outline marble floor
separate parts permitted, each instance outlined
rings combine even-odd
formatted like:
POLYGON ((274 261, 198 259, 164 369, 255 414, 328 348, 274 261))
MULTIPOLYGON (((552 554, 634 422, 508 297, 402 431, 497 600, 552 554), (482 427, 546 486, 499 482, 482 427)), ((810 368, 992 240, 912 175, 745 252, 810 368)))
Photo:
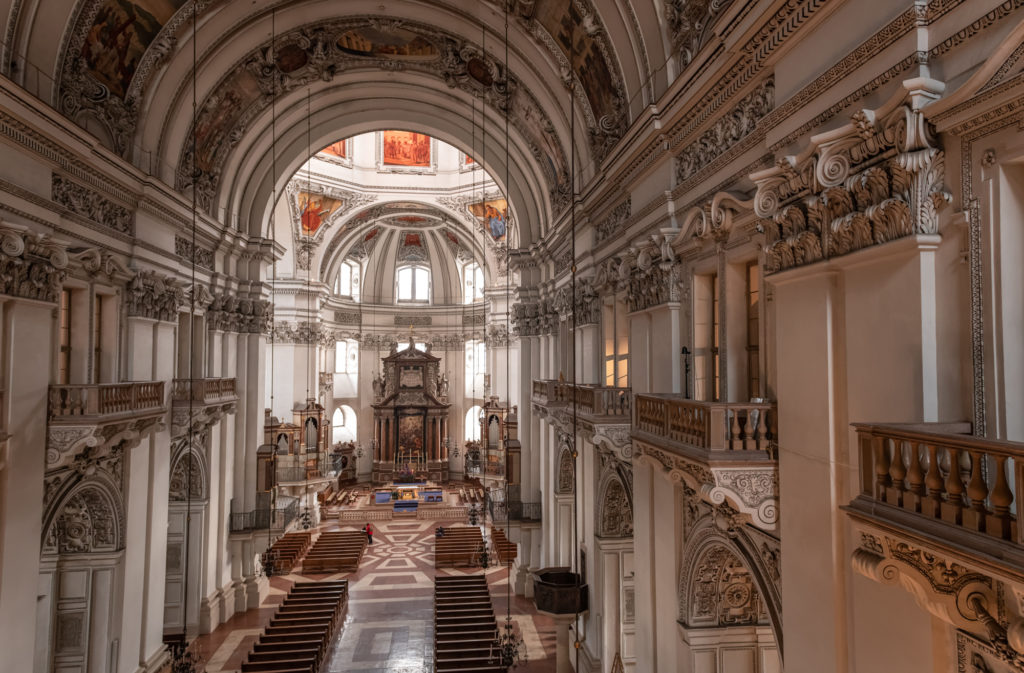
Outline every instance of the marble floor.
MULTIPOLYGON (((374 543, 365 553, 358 572, 333 574, 292 574, 271 578, 270 594, 259 609, 237 615, 208 635, 199 637, 196 643, 208 673, 237 672, 256 638, 293 582, 314 579, 349 579, 350 594, 347 617, 333 644, 329 658, 323 670, 332 673, 429 673, 433 671, 433 577, 437 574, 463 574, 471 570, 449 569, 436 570, 433 566, 433 532, 438 523, 433 521, 399 520, 375 524, 374 543)), ((555 669, 555 633, 553 621, 536 613, 531 601, 512 594, 511 613, 526 642, 528 661, 514 670, 523 673, 552 673, 555 669)), ((507 610, 508 571, 504 566, 485 571, 500 625, 507 610)), ((357 526, 323 525, 322 530, 356 529, 357 526)))

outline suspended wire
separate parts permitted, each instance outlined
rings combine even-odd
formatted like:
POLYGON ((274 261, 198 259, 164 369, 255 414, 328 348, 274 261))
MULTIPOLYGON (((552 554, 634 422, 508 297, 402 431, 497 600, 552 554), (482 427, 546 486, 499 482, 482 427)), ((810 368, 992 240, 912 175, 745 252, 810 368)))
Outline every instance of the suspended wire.
MULTIPOLYGON (((505 343, 506 359, 506 403, 509 407, 506 411, 505 436, 505 490, 506 532, 510 532, 511 504, 510 500, 508 446, 509 440, 508 415, 511 410, 511 354, 510 310, 512 273, 510 264, 511 234, 510 230, 511 216, 510 187, 509 102, 506 98, 504 109, 505 173, 505 195, 506 199, 505 222, 505 273, 505 297, 506 339, 505 343)), ((509 78, 510 80, 508 2, 504 6, 504 31, 505 95, 510 96, 509 78)), ((507 601, 506 624, 511 627, 511 581, 512 560, 510 556, 507 561, 507 570, 506 597, 507 601)))
POLYGON ((192 12, 192 112, 191 165, 192 182, 191 215, 191 282, 189 332, 188 341, 189 360, 187 442, 184 457, 187 461, 186 484, 186 505, 184 539, 184 565, 181 657, 187 647, 188 635, 191 515, 194 426, 194 373, 195 350, 194 346, 195 328, 196 272, 197 191, 198 174, 197 159, 197 126, 198 109, 197 86, 197 3, 193 3, 192 12))
MULTIPOLYGON (((277 266, 276 241, 276 212, 278 204, 277 179, 276 127, 277 119, 276 105, 278 92, 278 78, 275 66, 273 73, 271 102, 272 142, 271 154, 272 174, 272 199, 270 217, 270 226, 272 246, 272 261, 270 315, 271 327, 270 334, 270 405, 272 418, 274 411, 275 392, 276 312, 276 288, 277 266)), ((267 532, 267 549, 271 547, 272 525, 272 514, 276 500, 276 486, 271 492, 271 497, 268 503, 267 532)), ((276 47, 276 6, 271 9, 272 36, 271 43, 271 58, 275 65, 277 60, 276 47)), ((276 437, 270 436, 272 463, 275 473, 275 485, 276 483, 276 437)))
POLYGON ((576 79, 575 65, 576 59, 575 40, 579 22, 574 13, 570 40, 569 77, 570 111, 570 179, 571 201, 570 223, 571 267, 571 361, 570 365, 573 394, 572 399, 572 417, 573 433, 572 437, 573 477, 573 528, 574 554, 573 563, 577 593, 576 610, 574 619, 575 637, 575 668, 578 672, 581 645, 580 630, 580 614, 578 597, 582 584, 582 568, 580 568, 580 557, 578 519, 578 415, 576 345, 577 319, 576 285, 577 277, 576 248, 576 222, 577 200, 576 177, 576 137, 575 91, 576 79))

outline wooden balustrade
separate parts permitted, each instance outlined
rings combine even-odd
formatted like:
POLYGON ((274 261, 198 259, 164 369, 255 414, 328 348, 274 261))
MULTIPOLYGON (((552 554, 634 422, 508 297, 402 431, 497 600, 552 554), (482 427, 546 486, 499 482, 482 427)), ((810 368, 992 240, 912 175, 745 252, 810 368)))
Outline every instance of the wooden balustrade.
POLYGON ((547 405, 563 405, 576 403, 578 412, 590 416, 624 416, 628 418, 631 413, 631 392, 629 388, 608 387, 591 384, 574 384, 562 381, 536 380, 533 383, 533 398, 535 402, 547 405))
POLYGON ((689 400, 670 395, 645 394, 636 396, 634 426, 636 430, 677 443, 712 452, 727 452, 762 453, 773 459, 778 436, 775 426, 776 407, 771 403, 720 403, 689 400))
POLYGON ((1024 483, 1024 443, 985 439, 963 434, 930 431, 927 425, 854 424, 859 440, 863 497, 937 520, 949 525, 989 535, 1007 541, 1021 541, 1016 504, 1010 483, 1024 483))
POLYGON ((49 391, 49 415, 51 420, 79 420, 87 418, 101 419, 105 416, 125 416, 141 412, 149 412, 160 411, 164 406, 164 382, 129 382, 127 383, 79 385, 51 385, 49 391))
MULTIPOLYGON (((198 378, 191 381, 192 401, 201 404, 212 404, 238 396, 237 395, 235 378, 198 378)), ((190 384, 189 379, 174 379, 172 383, 172 401, 180 403, 187 403, 189 399, 190 384)))

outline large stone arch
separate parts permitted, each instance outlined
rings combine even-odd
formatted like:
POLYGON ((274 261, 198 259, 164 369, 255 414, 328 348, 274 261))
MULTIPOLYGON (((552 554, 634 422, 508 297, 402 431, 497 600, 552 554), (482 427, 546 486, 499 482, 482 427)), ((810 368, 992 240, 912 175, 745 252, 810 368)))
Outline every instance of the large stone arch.
POLYGON ((678 618, 681 624, 691 628, 749 625, 770 625, 782 652, 781 601, 778 582, 778 545, 760 541, 741 529, 735 528, 724 531, 715 523, 718 518, 711 512, 686 537, 681 555, 678 594, 678 618))
POLYGON ((125 516, 119 488, 103 472, 97 472, 70 486, 61 497, 56 499, 44 517, 42 548, 43 554, 71 554, 101 552, 117 552, 124 549, 125 531, 125 516))
POLYGON ((596 522, 597 536, 604 538, 627 538, 633 536, 633 507, 631 493, 617 472, 609 469, 605 474, 598 489, 598 516, 596 522))

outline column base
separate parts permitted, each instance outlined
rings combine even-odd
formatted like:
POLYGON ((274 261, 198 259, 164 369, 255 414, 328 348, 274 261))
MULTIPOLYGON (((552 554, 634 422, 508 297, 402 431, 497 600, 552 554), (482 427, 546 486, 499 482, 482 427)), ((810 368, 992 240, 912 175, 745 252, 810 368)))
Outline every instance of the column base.
POLYGON ((199 629, 199 634, 208 634, 212 632, 220 622, 221 606, 223 598, 222 592, 218 590, 211 595, 202 599, 200 604, 199 629))
POLYGON ((224 623, 229 619, 237 612, 236 593, 236 582, 231 582, 221 590, 222 598, 220 605, 219 623, 224 623))
POLYGON ((244 580, 240 579, 235 579, 232 584, 232 592, 234 604, 234 613, 245 612, 247 609, 247 595, 244 580))
POLYGON ((531 569, 519 563, 519 558, 517 555, 516 563, 513 569, 513 590, 516 595, 523 596, 528 598, 533 596, 533 585, 531 569))
POLYGON ((169 661, 170 657, 170 653, 165 644, 161 643, 155 651, 138 670, 142 673, 155 673, 161 670, 169 661))
POLYGON ((244 580, 246 600, 246 609, 254 609, 259 607, 264 599, 269 595, 269 579, 263 576, 258 577, 249 577, 244 580))

